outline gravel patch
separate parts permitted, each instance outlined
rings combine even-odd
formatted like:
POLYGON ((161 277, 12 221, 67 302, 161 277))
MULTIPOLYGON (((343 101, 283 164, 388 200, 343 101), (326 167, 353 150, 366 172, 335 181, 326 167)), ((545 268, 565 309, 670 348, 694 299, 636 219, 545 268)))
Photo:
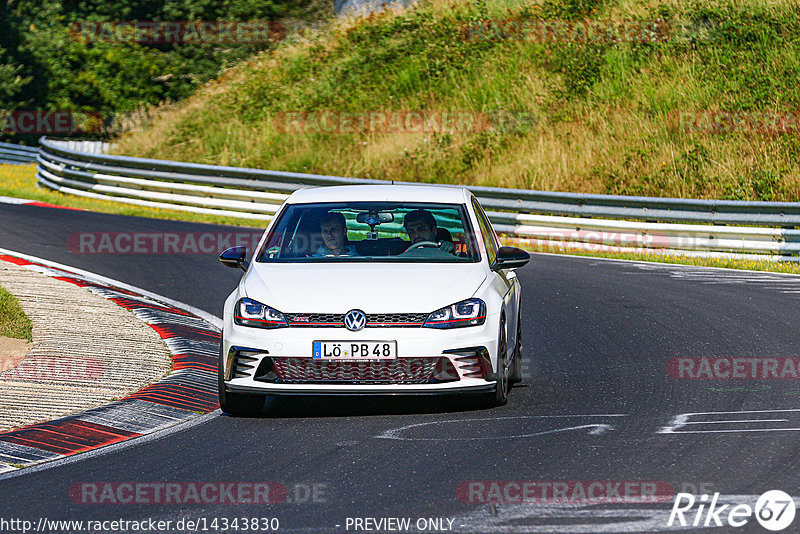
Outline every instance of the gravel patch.
POLYGON ((0 263, 0 285, 17 297, 23 309, 31 320, 33 343, 27 346, 27 354, 12 353, 9 345, 9 356, 5 356, 4 345, 0 344, 0 432, 39 422, 46 421, 98 406, 133 393, 162 378, 172 367, 169 350, 158 334, 129 311, 104 298, 76 285, 9 263, 0 263))

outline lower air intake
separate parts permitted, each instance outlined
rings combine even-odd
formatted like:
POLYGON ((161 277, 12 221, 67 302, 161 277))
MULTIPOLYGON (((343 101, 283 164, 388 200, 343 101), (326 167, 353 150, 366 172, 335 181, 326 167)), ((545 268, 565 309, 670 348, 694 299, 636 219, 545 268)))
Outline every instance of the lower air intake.
POLYGON ((260 372, 256 373, 256 380, 270 381, 277 383, 319 383, 352 384, 416 384, 439 383, 459 380, 456 369, 446 356, 434 358, 399 358, 394 360, 352 361, 322 361, 309 358, 271 358, 270 380, 263 378, 260 372))

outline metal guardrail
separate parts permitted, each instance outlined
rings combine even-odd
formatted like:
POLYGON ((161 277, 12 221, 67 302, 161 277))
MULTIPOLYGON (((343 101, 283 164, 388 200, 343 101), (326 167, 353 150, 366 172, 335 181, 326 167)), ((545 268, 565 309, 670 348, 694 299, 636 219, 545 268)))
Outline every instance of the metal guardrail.
POLYGON ((5 143, 0 143, 0 164, 27 164, 35 162, 37 158, 38 150, 37 148, 5 143))
MULTIPOLYGON (((622 245, 646 248, 791 255, 800 253, 800 231, 792 228, 800 226, 800 203, 756 202, 683 199, 547 192, 484 187, 469 187, 487 211, 497 231, 516 237, 543 242, 575 241, 610 246, 622 245)), ((91 151, 79 150, 62 141, 55 141, 42 137, 37 178, 41 185, 67 193, 140 205, 252 219, 269 220, 289 193, 310 186, 387 183, 385 181, 197 164, 109 155, 107 145, 91 151)))

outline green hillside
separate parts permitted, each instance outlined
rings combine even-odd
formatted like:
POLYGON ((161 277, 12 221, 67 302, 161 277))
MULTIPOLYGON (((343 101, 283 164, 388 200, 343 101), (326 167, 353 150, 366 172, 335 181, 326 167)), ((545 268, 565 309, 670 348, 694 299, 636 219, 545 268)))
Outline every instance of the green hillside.
POLYGON ((315 33, 287 39, 276 50, 264 52, 230 70, 177 105, 163 108, 151 126, 122 138, 119 152, 132 155, 198 162, 363 177, 601 193, 759 200, 797 200, 800 192, 800 128, 795 113, 800 107, 800 13, 795 2, 734 1, 658 2, 580 0, 443 2, 436 0, 414 10, 334 23, 315 33), (471 116, 479 126, 422 132, 403 132, 403 122, 419 111, 441 118, 442 111, 471 116), (374 127, 365 118, 370 111, 388 119, 374 127), (335 122, 338 133, 324 130, 335 122))
POLYGON ((109 0, 97 1, 75 0, 0 0, 0 140, 35 143, 37 134, 22 135, 3 116, 17 112, 76 111, 93 113, 103 118, 106 128, 118 129, 125 124, 127 115, 167 101, 177 101, 190 95, 204 83, 218 75, 221 70, 258 52, 271 48, 285 32, 331 16, 333 7, 325 0, 109 0), (190 23, 231 24, 235 21, 254 22, 272 22, 275 38, 221 37, 209 32, 196 39, 134 38, 120 29, 126 24, 171 23, 190 23))

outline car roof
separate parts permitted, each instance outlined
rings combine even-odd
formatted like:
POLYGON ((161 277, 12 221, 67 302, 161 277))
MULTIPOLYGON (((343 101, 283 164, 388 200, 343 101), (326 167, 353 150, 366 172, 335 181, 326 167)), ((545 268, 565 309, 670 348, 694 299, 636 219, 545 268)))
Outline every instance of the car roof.
POLYGON ((461 204, 467 202, 471 194, 465 187, 421 184, 412 184, 394 185, 388 184, 386 185, 352 185, 317 187, 301 189, 291 194, 286 202, 291 203, 352 202, 367 201, 423 202, 461 204))

